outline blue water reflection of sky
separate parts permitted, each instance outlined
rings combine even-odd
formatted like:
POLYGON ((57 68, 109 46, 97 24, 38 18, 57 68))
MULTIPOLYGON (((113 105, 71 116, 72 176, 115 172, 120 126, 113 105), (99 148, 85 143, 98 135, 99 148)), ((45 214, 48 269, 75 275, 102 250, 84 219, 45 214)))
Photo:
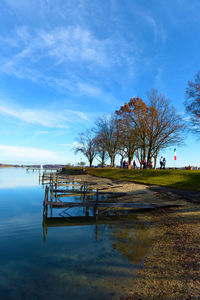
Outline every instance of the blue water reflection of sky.
POLYGON ((39 178, 39 173, 38 171, 32 172, 34 171, 26 171, 26 169, 24 168, 0 168, 0 189, 8 188, 12 188, 31 187, 38 186, 39 178))
POLYGON ((47 227, 46 243, 43 242, 43 209, 44 189, 39 183, 38 172, 26 172, 26 169, 12 168, 0 168, 0 202, 1 206, 0 215, 0 264, 1 268, 0 277, 0 300, 28 299, 33 300, 37 299, 46 300, 64 299, 99 300, 104 299, 112 300, 117 299, 119 295, 125 295, 128 288, 132 288, 133 280, 142 264, 143 259, 148 250, 149 240, 149 225, 137 222, 137 218, 133 219, 134 224, 129 225, 124 223, 114 224, 96 224, 89 226, 79 226, 47 227))

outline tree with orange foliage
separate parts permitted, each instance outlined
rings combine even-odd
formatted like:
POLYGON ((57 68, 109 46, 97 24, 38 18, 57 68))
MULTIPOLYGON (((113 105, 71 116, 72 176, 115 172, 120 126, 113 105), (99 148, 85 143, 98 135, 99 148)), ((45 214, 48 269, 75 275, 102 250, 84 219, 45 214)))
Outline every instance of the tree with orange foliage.
POLYGON ((117 116, 119 116, 121 121, 126 129, 126 134, 128 138, 132 143, 132 147, 137 151, 139 160, 141 165, 142 160, 146 159, 147 165, 154 157, 154 167, 156 166, 156 162, 159 151, 173 144, 179 143, 182 139, 182 131, 184 126, 179 115, 175 111, 173 107, 169 105, 169 101, 162 95, 158 94, 157 90, 152 89, 148 94, 148 105, 139 98, 133 98, 116 112, 117 116))
POLYGON ((131 161, 136 150, 140 149, 140 155, 139 159, 141 163, 144 158, 146 157, 147 139, 147 118, 148 108, 146 104, 139 98, 132 98, 131 100, 119 109, 121 110, 116 111, 116 113, 120 118, 121 124, 123 124, 123 128, 124 128, 123 132, 125 139, 125 140, 124 144, 129 145, 129 157, 129 161, 131 161))
POLYGON ((123 148, 124 156, 128 158, 128 161, 130 165, 131 165, 135 152, 138 147, 138 145, 137 130, 135 125, 132 121, 132 115, 131 108, 133 103, 131 100, 135 101, 132 98, 129 102, 129 104, 125 103, 125 105, 115 112, 119 121, 121 134, 120 137, 120 156, 123 148))

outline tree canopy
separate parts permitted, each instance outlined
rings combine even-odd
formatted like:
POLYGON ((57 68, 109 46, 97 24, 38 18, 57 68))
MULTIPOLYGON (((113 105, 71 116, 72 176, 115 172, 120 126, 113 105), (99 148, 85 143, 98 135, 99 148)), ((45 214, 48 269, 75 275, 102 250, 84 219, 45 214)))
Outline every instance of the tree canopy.
POLYGON ((131 141, 133 151, 137 150, 140 154, 138 158, 140 162, 144 159, 146 159, 148 163, 152 158, 156 159, 160 150, 169 146, 179 143, 182 139, 182 137, 184 126, 179 115, 176 112, 174 108, 170 105, 169 101, 161 94, 159 94, 157 90, 153 89, 148 93, 148 105, 142 99, 138 98, 132 98, 129 102, 124 104, 116 113, 120 118, 121 122, 127 130, 126 134, 128 137, 130 143, 131 141))
POLYGON ((156 166, 156 162, 159 152, 164 148, 181 143, 184 139, 183 134, 185 126, 180 116, 176 112, 175 108, 171 105, 169 100, 163 95, 153 88, 147 95, 147 101, 145 102, 139 97, 132 98, 117 110, 109 117, 99 117, 95 123, 95 128, 80 134, 78 140, 79 144, 76 148, 75 152, 82 152, 87 158, 91 167, 94 158, 97 157, 103 167, 105 163, 105 161, 109 156, 110 160, 110 166, 114 167, 116 155, 121 155, 121 164, 126 157, 128 160, 129 164, 131 164, 135 154, 141 165, 145 159, 148 165, 152 165, 152 160, 154 160, 154 167, 156 166))
POLYGON ((83 154, 87 158, 89 162, 89 166, 91 167, 94 159, 96 155, 96 146, 94 138, 92 132, 92 130, 88 129, 84 132, 80 133, 78 138, 77 139, 78 144, 75 147, 75 154, 77 154, 79 152, 83 154))
POLYGON ((198 134, 199 137, 200 135, 200 70, 196 75, 194 80, 193 82, 191 81, 188 82, 188 86, 186 90, 186 99, 185 103, 186 111, 189 115, 189 120, 191 127, 192 131, 198 134))

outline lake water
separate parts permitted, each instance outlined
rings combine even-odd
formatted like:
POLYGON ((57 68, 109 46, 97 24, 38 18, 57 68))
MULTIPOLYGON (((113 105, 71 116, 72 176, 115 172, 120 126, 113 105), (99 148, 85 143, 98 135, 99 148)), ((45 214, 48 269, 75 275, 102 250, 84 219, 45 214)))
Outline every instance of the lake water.
POLYGON ((150 246, 149 231, 150 224, 142 219, 140 214, 131 215, 129 219, 107 224, 95 224, 82 226, 78 225, 48 227, 45 244, 43 238, 43 210, 44 188, 39 183, 39 173, 20 168, 0 168, 0 300, 29 299, 47 299, 51 300, 64 299, 92 299, 119 299, 121 295, 126 295, 128 291, 134 288, 134 279, 138 276, 138 272, 143 266, 143 262, 150 246))

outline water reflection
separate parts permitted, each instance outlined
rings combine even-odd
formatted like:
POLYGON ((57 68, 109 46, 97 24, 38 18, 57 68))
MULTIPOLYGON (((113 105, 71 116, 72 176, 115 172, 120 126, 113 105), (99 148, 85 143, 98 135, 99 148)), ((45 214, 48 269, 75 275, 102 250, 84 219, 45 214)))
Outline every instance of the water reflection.
MULTIPOLYGON (((58 218, 58 213, 43 220, 42 216, 44 193, 43 187, 38 184, 38 172, 32 172, 26 173, 26 169, 0 169, 0 182, 1 186, 0 193, 1 208, 0 219, 0 263, 1 267, 0 278, 0 299, 39 299, 44 300, 65 299, 98 300, 102 299, 115 300, 132 288, 134 278, 138 276, 138 271, 141 267, 148 248, 151 243, 150 238, 151 227, 140 214, 117 216, 102 215, 97 218, 92 216, 82 219, 74 212, 72 220, 61 217, 58 218), (43 243, 43 228, 45 232, 46 243, 43 243), (10 182, 12 182, 12 188, 10 188, 10 182)), ((78 197, 72 201, 80 201, 78 197)))
POLYGON ((87 217, 66 217, 68 218, 51 217, 43 218, 43 242, 46 243, 48 228, 55 227, 67 227, 86 226, 90 225, 93 227, 95 240, 103 240, 108 233, 113 249, 115 250, 125 258, 131 263, 136 264, 140 264, 148 252, 148 248, 152 245, 152 242, 150 232, 150 224, 139 221, 136 214, 130 215, 126 215, 114 216, 103 216, 93 217, 95 216, 87 217))
POLYGON ((113 248, 116 250, 126 258, 128 259, 128 261, 134 264, 141 264, 141 262, 147 254, 148 250, 152 243, 152 241, 149 234, 149 226, 146 225, 148 224, 139 224, 136 223, 132 224, 120 224, 120 226, 110 225, 109 226, 110 236, 112 243, 113 248))
POLYGON ((38 176, 39 172, 38 171, 34 172, 26 172, 26 169, 24 168, 16 168, 12 167, 14 168, 0 168, 0 189, 11 189, 27 187, 34 187, 38 186, 38 176))
MULTIPOLYGON (((151 240, 149 234, 149 227, 147 223, 137 221, 136 214, 131 214, 132 210, 120 208, 120 206, 116 208, 112 207, 106 207, 107 202, 109 202, 109 196, 105 194, 98 194, 98 202, 94 208, 90 208, 95 201, 97 194, 90 193, 89 188, 88 191, 84 189, 84 193, 82 195, 80 190, 81 183, 75 182, 63 182, 63 178, 55 177, 52 180, 52 175, 50 175, 50 185, 49 183, 51 198, 51 204, 48 201, 48 189, 46 186, 45 197, 47 196, 47 202, 44 201, 43 224, 42 222, 43 230, 43 240, 46 244, 48 229, 48 227, 63 227, 86 226, 91 225, 94 229, 96 242, 100 235, 101 237, 105 230, 109 233, 109 238, 114 249, 131 263, 136 264, 140 264, 143 259, 146 255, 151 244, 151 240), (67 190, 62 187, 58 196, 54 189, 54 181, 57 186, 67 186, 67 190), (55 216, 53 216, 53 211, 52 206, 58 209, 61 205, 63 206, 62 211, 55 216), (73 213, 78 209, 74 208, 75 201, 79 206, 78 210, 79 214, 77 216, 73 213), (97 206, 98 204, 105 203, 105 207, 103 208, 97 206), (67 202, 62 200, 61 196, 64 197, 68 197, 67 202), (48 212, 48 205, 44 203, 49 203, 50 209, 50 218, 48 212), (74 191, 74 185, 77 184, 77 187, 74 191), (80 192, 78 196, 76 195, 77 191, 80 192), (73 203, 69 198, 73 198, 73 203), (96 214, 96 209, 98 210, 98 214, 96 214), (72 193, 70 193, 70 186, 72 193)), ((88 184, 84 182, 84 187, 88 184)))

